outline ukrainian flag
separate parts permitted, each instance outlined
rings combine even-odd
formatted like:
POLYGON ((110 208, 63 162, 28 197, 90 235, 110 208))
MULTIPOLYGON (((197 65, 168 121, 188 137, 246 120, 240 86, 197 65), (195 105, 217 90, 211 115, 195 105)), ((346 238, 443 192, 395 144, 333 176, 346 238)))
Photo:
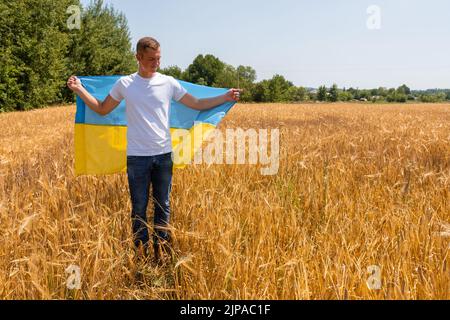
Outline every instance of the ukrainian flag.
MULTIPOLYGON (((127 125, 125 110, 126 106, 124 101, 108 115, 102 116, 91 110, 78 96, 75 123, 75 172, 76 176, 85 175, 96 175, 113 174, 126 171, 127 125)), ((217 107, 206 111, 194 110, 172 100, 170 110, 170 127, 175 158, 174 160, 175 168, 182 168, 191 163, 195 153, 201 147, 202 143, 217 126, 230 109, 234 106, 235 102, 228 102, 217 107)), ((78 77, 88 92, 101 101, 105 99, 116 82, 121 76, 94 76, 90 77, 78 77)), ((179 81, 182 86, 192 95, 199 99, 213 97, 226 93, 229 89, 205 87, 187 82, 179 81)))

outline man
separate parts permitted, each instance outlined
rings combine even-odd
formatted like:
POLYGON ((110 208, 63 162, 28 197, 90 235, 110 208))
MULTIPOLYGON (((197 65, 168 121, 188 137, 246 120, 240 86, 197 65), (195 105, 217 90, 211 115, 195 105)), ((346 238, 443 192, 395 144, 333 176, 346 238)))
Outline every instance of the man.
POLYGON ((197 99, 191 95, 172 77, 163 75, 157 72, 160 65, 161 54, 160 45, 154 38, 146 37, 139 40, 136 50, 136 57, 139 67, 138 72, 118 80, 104 101, 99 101, 86 91, 77 77, 73 76, 69 78, 67 83, 68 87, 82 99, 89 108, 101 115, 106 115, 112 111, 125 99, 128 126, 127 135, 127 173, 132 205, 132 229, 136 248, 148 254, 149 233, 147 227, 147 218, 146 214, 149 197, 150 184, 152 184, 154 209, 154 222, 153 243, 156 262, 160 261, 161 256, 160 248, 171 240, 167 229, 170 219, 170 195, 172 183, 173 158, 169 122, 169 107, 172 99, 196 110, 208 110, 229 101, 239 101, 240 90, 232 89, 223 95, 206 99, 197 99))

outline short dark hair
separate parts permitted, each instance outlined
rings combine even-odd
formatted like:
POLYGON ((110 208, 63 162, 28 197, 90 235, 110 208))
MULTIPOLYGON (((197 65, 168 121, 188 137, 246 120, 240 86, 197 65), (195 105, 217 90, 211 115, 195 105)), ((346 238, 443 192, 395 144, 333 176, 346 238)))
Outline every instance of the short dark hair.
POLYGON ((155 39, 151 37, 144 37, 138 41, 136 49, 137 51, 137 53, 144 51, 149 48, 155 50, 159 49, 160 47, 160 46, 159 42, 155 39))

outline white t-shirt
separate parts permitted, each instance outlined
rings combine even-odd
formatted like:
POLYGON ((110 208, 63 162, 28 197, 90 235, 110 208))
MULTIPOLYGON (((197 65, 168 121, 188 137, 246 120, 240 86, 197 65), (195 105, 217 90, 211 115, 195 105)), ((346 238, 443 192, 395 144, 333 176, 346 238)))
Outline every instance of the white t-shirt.
POLYGON ((187 92, 175 78, 158 73, 156 73, 150 78, 143 78, 137 73, 120 78, 109 93, 112 98, 117 101, 121 101, 125 98, 126 106, 126 114, 128 126, 127 133, 127 156, 153 156, 172 152, 172 146, 169 123, 169 111, 171 99, 179 101, 187 92))

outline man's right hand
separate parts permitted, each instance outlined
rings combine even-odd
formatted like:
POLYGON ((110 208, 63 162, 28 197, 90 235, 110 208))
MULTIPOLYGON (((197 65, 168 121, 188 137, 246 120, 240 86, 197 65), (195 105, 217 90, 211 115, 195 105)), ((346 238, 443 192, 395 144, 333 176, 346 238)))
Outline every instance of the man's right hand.
POLYGON ((120 101, 115 101, 109 94, 104 101, 100 101, 91 95, 82 85, 81 81, 76 76, 72 76, 68 79, 67 84, 68 88, 78 95, 85 103, 89 108, 100 115, 104 116, 108 114, 120 104, 120 101))
POLYGON ((68 88, 73 91, 73 92, 78 93, 82 87, 81 81, 76 76, 72 76, 68 79, 67 84, 68 88))

